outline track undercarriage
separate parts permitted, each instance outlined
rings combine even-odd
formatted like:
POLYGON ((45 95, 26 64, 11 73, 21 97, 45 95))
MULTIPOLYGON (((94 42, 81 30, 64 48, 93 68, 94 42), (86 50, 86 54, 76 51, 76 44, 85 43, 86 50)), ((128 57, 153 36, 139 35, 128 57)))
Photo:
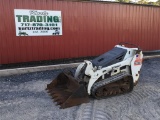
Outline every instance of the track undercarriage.
POLYGON ((119 73, 119 74, 108 78, 97 82, 93 85, 92 90, 92 96, 98 99, 106 98, 109 97, 117 95, 126 93, 132 91, 133 87, 133 81, 132 76, 127 73, 122 72, 124 73, 119 73))

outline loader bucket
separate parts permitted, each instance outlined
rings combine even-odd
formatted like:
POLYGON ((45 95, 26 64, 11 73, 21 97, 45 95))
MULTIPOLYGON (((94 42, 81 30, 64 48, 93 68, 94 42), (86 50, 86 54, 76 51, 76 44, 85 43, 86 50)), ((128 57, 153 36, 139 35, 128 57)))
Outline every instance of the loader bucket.
POLYGON ((49 94, 51 95, 55 102, 57 102, 57 106, 58 105, 62 106, 59 108, 65 108, 75 106, 80 104, 89 102, 89 99, 88 94, 86 90, 84 85, 83 84, 79 84, 77 80, 75 79, 70 75, 64 72, 60 73, 50 84, 48 84, 46 89, 47 89, 49 94))

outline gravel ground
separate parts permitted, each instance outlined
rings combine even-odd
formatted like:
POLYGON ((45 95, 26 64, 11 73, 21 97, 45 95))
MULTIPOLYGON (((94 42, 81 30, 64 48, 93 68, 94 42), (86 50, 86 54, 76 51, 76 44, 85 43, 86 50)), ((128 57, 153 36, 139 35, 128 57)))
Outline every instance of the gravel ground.
POLYGON ((27 74, 10 76, 6 77, 0 77, 0 120, 76 120, 135 120, 160 120, 160 61, 160 57, 155 59, 150 59, 144 61, 141 73, 140 80, 138 84, 131 93, 100 100, 92 100, 88 103, 73 107, 65 109, 61 109, 57 106, 53 102, 51 98, 44 89, 45 89, 47 84, 51 82, 57 74, 61 72, 61 70, 57 70, 31 73, 27 74))

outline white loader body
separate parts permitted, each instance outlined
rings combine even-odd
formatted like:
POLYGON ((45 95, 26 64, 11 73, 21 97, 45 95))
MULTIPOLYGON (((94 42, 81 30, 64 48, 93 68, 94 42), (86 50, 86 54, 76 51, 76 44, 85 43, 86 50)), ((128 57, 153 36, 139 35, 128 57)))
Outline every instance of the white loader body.
MULTIPOLYGON (((140 52, 138 48, 128 48, 124 46, 118 45, 116 45, 115 48, 119 48, 125 50, 126 50, 125 56, 122 58, 124 59, 119 62, 115 63, 108 66, 102 67, 104 66, 94 66, 92 62, 92 61, 85 60, 84 63, 82 63, 77 67, 75 75, 75 78, 78 78, 78 76, 80 73, 81 69, 85 66, 86 66, 85 71, 85 75, 90 77, 87 89, 88 94, 90 95, 91 93, 91 89, 94 83, 101 77, 103 78, 101 79, 105 79, 105 74, 110 74, 112 76, 124 71, 132 75, 133 79, 133 83, 136 84, 138 82, 141 66, 142 68, 142 63, 143 55, 141 50, 140 52), (122 69, 123 68, 125 69, 122 69)), ((100 59, 99 61, 101 62, 102 60, 100 59)))

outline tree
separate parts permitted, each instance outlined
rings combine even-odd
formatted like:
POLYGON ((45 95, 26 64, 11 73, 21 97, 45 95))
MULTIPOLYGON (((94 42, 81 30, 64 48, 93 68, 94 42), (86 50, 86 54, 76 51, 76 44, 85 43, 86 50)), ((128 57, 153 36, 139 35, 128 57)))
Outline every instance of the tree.
POLYGON ((127 3, 131 1, 129 0, 115 0, 118 2, 126 2, 127 3))
POLYGON ((157 3, 155 4, 160 6, 160 0, 158 0, 154 3, 157 3))
POLYGON ((149 2, 149 0, 142 0, 138 1, 138 4, 148 4, 149 2))

